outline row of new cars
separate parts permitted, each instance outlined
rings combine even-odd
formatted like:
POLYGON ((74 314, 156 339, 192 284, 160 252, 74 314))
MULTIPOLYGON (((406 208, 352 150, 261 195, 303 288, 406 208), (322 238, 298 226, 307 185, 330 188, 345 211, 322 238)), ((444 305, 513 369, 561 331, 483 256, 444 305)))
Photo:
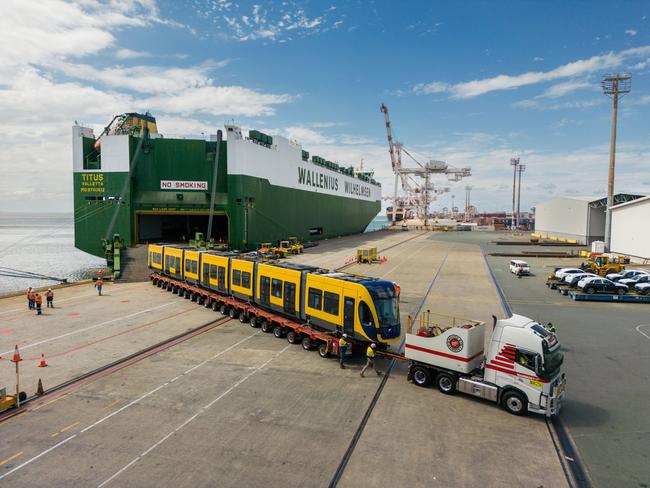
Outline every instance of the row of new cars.
POLYGON ((650 272, 642 270, 628 270, 618 273, 610 273, 605 278, 598 275, 579 268, 561 268, 555 271, 555 277, 564 284, 572 288, 577 288, 588 294, 594 294, 598 293, 607 294, 615 294, 622 295, 631 290, 635 291, 640 294, 650 295, 650 272))

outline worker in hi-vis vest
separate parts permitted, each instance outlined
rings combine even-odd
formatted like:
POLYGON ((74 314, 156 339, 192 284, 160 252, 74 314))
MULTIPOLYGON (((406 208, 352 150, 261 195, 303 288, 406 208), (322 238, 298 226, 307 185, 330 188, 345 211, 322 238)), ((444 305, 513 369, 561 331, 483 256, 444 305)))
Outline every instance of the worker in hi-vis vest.
POLYGON ((361 377, 363 377, 366 370, 371 367, 374 369, 377 375, 381 375, 381 372, 375 368, 375 364, 374 362, 375 358, 375 354, 376 344, 372 343, 367 349, 366 355, 367 361, 360 374, 361 377))
POLYGON ((344 360, 346 352, 347 352, 348 344, 346 340, 348 336, 345 332, 340 339, 339 342, 339 359, 340 367, 341 369, 345 369, 344 360))

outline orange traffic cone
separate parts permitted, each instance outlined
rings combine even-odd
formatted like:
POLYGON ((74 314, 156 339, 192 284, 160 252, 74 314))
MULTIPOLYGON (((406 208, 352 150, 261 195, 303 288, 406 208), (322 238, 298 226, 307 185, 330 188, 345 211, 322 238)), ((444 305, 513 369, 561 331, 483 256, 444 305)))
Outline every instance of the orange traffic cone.
POLYGON ((15 345, 15 349, 12 360, 11 361, 15 363, 22 361, 22 359, 19 352, 18 347, 19 346, 15 345))
POLYGON ((40 362, 38 366, 39 367, 46 367, 48 366, 44 358, 44 354, 42 352, 40 362))
POLYGON ((44 393, 44 391, 41 379, 39 378, 36 395, 38 396, 42 396, 44 393))

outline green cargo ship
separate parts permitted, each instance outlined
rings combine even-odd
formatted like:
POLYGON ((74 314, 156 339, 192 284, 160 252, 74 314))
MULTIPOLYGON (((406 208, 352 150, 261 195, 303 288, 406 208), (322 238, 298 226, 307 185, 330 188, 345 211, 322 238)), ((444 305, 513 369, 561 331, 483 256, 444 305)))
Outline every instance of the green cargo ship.
POLYGON ((158 133, 155 120, 152 116, 130 113, 116 117, 98 138, 92 129, 78 125, 72 127, 73 147, 75 247, 102 258, 106 253, 101 240, 119 234, 126 245, 150 242, 184 242, 200 232, 231 249, 254 250, 261 242, 274 242, 294 235, 304 242, 362 232, 381 209, 381 185, 368 173, 360 173, 309 153, 296 141, 251 130, 246 137, 236 125, 225 125, 225 138, 220 134, 202 139, 168 139, 158 133), (214 201, 212 233, 207 235, 211 201, 214 201))

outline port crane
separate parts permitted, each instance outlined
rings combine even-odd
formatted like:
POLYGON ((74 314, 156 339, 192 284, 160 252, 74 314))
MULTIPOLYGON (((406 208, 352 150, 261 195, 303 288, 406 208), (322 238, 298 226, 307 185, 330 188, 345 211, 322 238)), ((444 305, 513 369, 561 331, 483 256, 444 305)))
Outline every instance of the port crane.
POLYGON ((380 110, 384 115, 392 169, 395 176, 394 191, 392 197, 393 205, 392 226, 396 221, 397 208, 401 205, 404 211, 415 209, 417 217, 423 221, 424 225, 428 225, 429 204, 436 199, 436 195, 448 192, 449 188, 439 188, 434 185, 431 179, 434 174, 444 174, 450 182, 458 182, 463 178, 471 175, 471 167, 451 167, 444 161, 430 159, 423 164, 415 158, 411 152, 405 148, 403 144, 394 140, 388 109, 382 102, 380 110), (402 165, 402 152, 416 163, 416 167, 407 167, 402 165), (399 183, 405 196, 398 196, 399 183), (416 203, 412 206, 408 205, 412 202, 416 203))

